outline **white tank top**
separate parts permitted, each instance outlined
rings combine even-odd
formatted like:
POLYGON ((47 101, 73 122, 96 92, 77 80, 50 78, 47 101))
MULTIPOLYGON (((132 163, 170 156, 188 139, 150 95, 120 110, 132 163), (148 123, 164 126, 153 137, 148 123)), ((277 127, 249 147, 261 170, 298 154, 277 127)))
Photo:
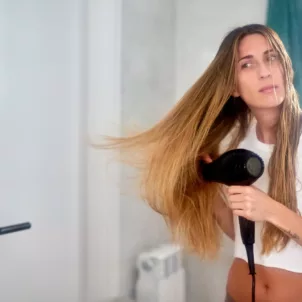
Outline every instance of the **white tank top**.
MULTIPOLYGON (((286 247, 282 251, 278 252, 277 250, 272 251, 269 255, 261 255, 262 246, 261 233, 263 226, 263 222, 255 222, 255 233, 254 256, 255 263, 258 264, 269 267, 274 267, 284 269, 290 271, 302 273, 302 246, 301 246, 293 240, 290 240, 286 247)), ((256 134, 256 122, 253 121, 245 139, 241 142, 237 148, 243 148, 254 152, 260 156, 263 160, 265 165, 265 169, 263 174, 253 185, 266 193, 268 192, 269 178, 267 169, 268 163, 274 147, 274 145, 265 144, 259 141, 256 134)), ((247 261, 246 251, 241 238, 238 216, 234 215, 235 239, 235 245, 234 256, 243 259, 247 261)), ((302 213, 302 197, 301 182, 298 181, 302 179, 302 167, 298 164, 302 156, 302 146, 300 142, 299 145, 297 155, 297 182, 296 180, 297 190, 298 210, 302 213)), ((227 143, 224 139, 223 144, 227 143)))

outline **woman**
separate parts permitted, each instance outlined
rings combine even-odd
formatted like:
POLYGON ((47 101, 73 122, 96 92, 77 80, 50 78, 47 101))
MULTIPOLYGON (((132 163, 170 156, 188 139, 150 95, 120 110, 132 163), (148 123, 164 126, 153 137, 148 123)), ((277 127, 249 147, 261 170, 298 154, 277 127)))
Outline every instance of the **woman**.
POLYGON ((191 250, 195 251, 203 258, 217 255, 221 240, 221 230, 235 240, 234 260, 228 276, 226 301, 246 302, 251 300, 251 283, 244 246, 241 241, 238 216, 242 216, 256 222, 254 253, 256 266, 256 301, 293 302, 302 301, 302 219, 299 214, 302 208, 302 194, 300 180, 302 173, 299 163, 302 153, 300 141, 301 128, 300 109, 296 92, 293 85, 293 72, 290 59, 282 43, 276 33, 263 25, 253 24, 232 30, 224 39, 214 60, 203 74, 168 115, 151 129, 132 137, 113 139, 107 146, 120 148, 126 151, 138 151, 143 157, 137 157, 142 174, 143 196, 153 209, 162 214, 176 240, 191 250), (216 183, 203 182, 199 164, 201 160, 209 162, 231 148, 245 148, 257 153, 264 161, 266 167, 263 175, 251 187, 231 186, 226 188, 216 183))

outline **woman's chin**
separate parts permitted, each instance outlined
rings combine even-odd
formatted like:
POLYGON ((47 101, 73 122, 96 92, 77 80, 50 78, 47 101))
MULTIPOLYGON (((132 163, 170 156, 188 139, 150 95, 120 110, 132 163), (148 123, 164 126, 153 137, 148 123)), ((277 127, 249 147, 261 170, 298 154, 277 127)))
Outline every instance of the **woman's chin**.
POLYGON ((274 95, 267 95, 267 97, 263 99, 263 100, 259 106, 259 107, 264 108, 277 108, 283 103, 284 99, 285 98, 279 97, 275 98, 277 97, 274 95))

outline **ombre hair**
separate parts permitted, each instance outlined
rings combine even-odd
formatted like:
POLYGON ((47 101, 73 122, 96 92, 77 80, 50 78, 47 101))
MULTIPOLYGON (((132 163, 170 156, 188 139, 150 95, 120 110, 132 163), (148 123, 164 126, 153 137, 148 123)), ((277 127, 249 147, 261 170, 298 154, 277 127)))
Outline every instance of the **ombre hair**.
MULTIPOLYGON (((293 85, 293 70, 291 61, 280 38, 272 29, 260 24, 252 24, 234 29, 225 36, 214 59, 205 71, 166 116, 151 128, 136 135, 118 138, 111 138, 100 148, 118 148, 128 153, 131 164, 139 168, 141 175, 140 181, 142 190, 142 198, 156 211, 162 215, 170 229, 174 239, 185 247, 196 252, 202 257, 213 257, 217 255, 221 241, 221 232, 214 215, 214 201, 222 186, 216 183, 207 183, 202 180, 200 168, 200 162, 202 154, 208 154, 214 159, 219 156, 219 147, 223 139, 232 132, 232 139, 228 149, 236 148, 245 137, 252 119, 252 112, 240 97, 234 98, 232 94, 236 85, 236 63, 238 59, 238 48, 241 40, 248 35, 255 34, 262 34, 277 53, 284 72, 284 80, 286 93, 277 127, 277 140, 268 167, 270 181, 268 195, 293 211, 297 211, 296 184, 296 157, 300 134, 300 109, 297 94, 293 85), (139 155, 133 158, 133 153, 139 155)), ((265 223, 262 234, 263 246, 263 253, 268 253, 274 248, 283 249, 290 240, 287 235, 270 223, 265 223)))

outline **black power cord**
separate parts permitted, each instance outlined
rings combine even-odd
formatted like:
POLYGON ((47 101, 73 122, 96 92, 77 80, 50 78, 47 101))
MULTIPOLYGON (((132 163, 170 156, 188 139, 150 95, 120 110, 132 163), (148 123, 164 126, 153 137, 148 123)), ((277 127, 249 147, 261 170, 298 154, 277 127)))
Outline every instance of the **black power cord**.
POLYGON ((245 245, 245 246, 247 254, 249 270, 250 274, 252 277, 252 302, 255 302, 255 287, 256 283, 255 276, 255 270, 254 257, 253 246, 252 244, 249 244, 245 245))
POLYGON ((252 277, 252 302, 255 302, 255 274, 253 274, 252 277))

